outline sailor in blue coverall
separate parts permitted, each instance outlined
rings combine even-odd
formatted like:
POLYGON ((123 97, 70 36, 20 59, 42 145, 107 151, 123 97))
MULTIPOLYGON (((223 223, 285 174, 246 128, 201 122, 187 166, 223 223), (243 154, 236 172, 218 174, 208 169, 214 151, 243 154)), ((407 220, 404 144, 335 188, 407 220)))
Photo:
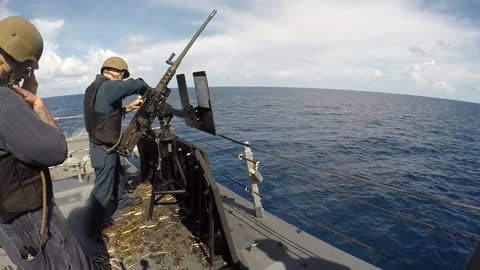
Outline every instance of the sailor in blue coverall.
POLYGON ((104 63, 101 69, 101 74, 97 75, 94 82, 86 89, 84 101, 85 125, 89 135, 91 164, 95 171, 96 178, 91 198, 101 207, 102 213, 97 213, 99 222, 109 221, 116 210, 140 204, 143 200, 139 197, 128 197, 128 185, 125 173, 120 163, 119 155, 115 152, 107 153, 108 149, 114 146, 120 139, 121 131, 122 115, 138 108, 143 100, 138 99, 124 107, 121 100, 131 95, 143 95, 150 87, 141 79, 132 79, 123 80, 129 76, 127 63, 119 57, 109 57, 104 63))

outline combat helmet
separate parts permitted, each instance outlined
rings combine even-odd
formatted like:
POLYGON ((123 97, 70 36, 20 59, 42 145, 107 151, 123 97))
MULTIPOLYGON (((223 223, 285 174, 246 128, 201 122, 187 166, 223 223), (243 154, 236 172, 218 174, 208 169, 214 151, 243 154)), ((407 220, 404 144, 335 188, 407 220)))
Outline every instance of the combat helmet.
POLYGON ((119 70, 124 71, 123 79, 128 78, 130 74, 128 68, 128 64, 122 58, 115 56, 114 57, 110 57, 105 60, 101 68, 101 73, 103 73, 104 69, 107 68, 113 68, 119 70))
POLYGON ((44 44, 41 34, 33 24, 24 18, 17 16, 11 16, 0 21, 0 48, 16 61, 22 63, 27 61, 31 61, 33 69, 38 69, 38 62, 43 52, 44 44))

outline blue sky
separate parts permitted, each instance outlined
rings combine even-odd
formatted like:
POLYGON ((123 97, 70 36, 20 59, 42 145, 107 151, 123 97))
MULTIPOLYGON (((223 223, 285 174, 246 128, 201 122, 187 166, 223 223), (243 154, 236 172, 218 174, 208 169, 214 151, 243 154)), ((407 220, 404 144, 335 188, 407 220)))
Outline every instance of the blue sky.
POLYGON ((474 13, 480 9, 480 1, 476 0, 399 0, 395 1, 361 0, 322 1, 318 0, 255 0, 233 1, 217 0, 69 1, 0 0, 0 18, 18 14, 34 21, 44 36, 46 46, 38 74, 41 95, 48 96, 81 93, 93 78, 105 58, 112 55, 120 55, 128 60, 133 77, 142 77, 153 86, 168 67, 163 63, 173 50, 178 54, 213 8, 219 12, 186 57, 178 72, 189 74, 194 71, 207 70, 211 86, 278 86, 347 89, 418 95, 462 100, 480 103, 480 18, 474 13))

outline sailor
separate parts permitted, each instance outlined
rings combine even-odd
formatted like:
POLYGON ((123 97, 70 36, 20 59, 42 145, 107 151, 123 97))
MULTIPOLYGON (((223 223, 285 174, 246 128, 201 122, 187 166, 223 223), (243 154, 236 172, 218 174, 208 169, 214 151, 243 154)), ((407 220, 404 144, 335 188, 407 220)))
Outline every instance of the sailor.
POLYGON ((38 69, 38 63, 43 51, 43 40, 41 35, 32 23, 21 17, 14 16, 0 20, 0 244, 14 264, 20 269, 26 270, 31 269, 91 269, 79 243, 67 226, 65 219, 53 200, 52 183, 49 173, 48 167, 60 164, 65 160, 67 153, 67 146, 65 138, 41 98, 36 95, 38 84, 33 70, 38 69))
POLYGON ((119 155, 114 151, 108 151, 120 141, 122 124, 122 115, 137 109, 141 106, 142 100, 138 98, 127 106, 122 106, 122 99, 132 95, 143 95, 146 90, 151 89, 142 79, 126 79, 130 75, 127 63, 121 57, 111 57, 105 60, 93 83, 86 90, 84 100, 84 116, 86 129, 89 134, 91 164, 95 171, 96 178, 91 198, 101 207, 102 218, 96 221, 106 226, 111 222, 111 217, 117 209, 122 209, 142 203, 142 199, 138 197, 129 197, 127 179, 120 162, 119 155))

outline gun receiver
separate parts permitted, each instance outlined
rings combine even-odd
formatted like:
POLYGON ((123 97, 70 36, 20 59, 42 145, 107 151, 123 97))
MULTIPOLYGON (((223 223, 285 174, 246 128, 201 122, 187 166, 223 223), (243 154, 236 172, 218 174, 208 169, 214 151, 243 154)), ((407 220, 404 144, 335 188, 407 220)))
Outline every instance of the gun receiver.
POLYGON ((176 72, 177 68, 190 48, 216 13, 218 11, 214 10, 212 12, 201 26, 181 53, 173 63, 172 60, 175 55, 173 52, 166 62, 170 66, 165 73, 155 88, 147 92, 144 98, 144 102, 138 110, 123 134, 120 142, 116 148, 114 148, 120 155, 129 156, 140 138, 144 134, 150 129, 152 123, 155 118, 163 115, 167 106, 166 100, 170 94, 170 90, 166 87, 176 72))

